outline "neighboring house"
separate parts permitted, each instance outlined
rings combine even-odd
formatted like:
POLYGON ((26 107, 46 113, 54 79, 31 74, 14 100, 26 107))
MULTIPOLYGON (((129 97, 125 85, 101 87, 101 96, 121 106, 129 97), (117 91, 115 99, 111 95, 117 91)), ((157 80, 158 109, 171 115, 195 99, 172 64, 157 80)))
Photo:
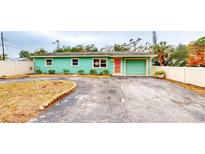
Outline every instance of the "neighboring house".
POLYGON ((114 75, 131 76, 149 76, 151 71, 151 64, 152 66, 151 60, 155 55, 149 52, 68 52, 63 52, 61 53, 51 53, 41 56, 33 56, 35 70, 39 69, 44 73, 48 73, 49 70, 55 70, 56 73, 63 73, 63 69, 69 69, 71 75, 72 74, 78 74, 79 69, 80 70, 84 70, 85 74, 89 74, 91 69, 95 69, 98 73, 102 72, 104 70, 109 70, 110 74, 114 75))
POLYGON ((14 58, 12 59, 7 59, 10 61, 32 61, 28 58, 14 58))

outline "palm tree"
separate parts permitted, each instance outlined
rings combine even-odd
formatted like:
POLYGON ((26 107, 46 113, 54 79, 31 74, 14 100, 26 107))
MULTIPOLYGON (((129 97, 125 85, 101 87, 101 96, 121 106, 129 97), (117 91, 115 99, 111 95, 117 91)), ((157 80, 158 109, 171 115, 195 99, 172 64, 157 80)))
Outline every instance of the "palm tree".
POLYGON ((152 48, 154 52, 154 54, 155 54, 159 55, 157 57, 157 61, 160 65, 161 66, 165 66, 169 63, 171 56, 170 57, 172 50, 173 52, 173 48, 172 46, 167 44, 168 43, 163 41, 158 44, 154 44, 152 48))

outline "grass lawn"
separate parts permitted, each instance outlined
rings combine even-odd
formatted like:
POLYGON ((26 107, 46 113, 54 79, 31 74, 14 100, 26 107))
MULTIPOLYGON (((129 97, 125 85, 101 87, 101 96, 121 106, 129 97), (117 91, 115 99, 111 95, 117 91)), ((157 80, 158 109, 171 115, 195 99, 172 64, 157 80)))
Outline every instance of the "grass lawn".
POLYGON ((56 80, 54 81, 38 81, 22 82, 18 83, 0 84, 0 122, 24 122, 28 121, 31 117, 38 116, 36 115, 40 112, 39 107, 43 105, 44 103, 48 103, 48 104, 53 101, 54 97, 60 96, 63 92, 72 87, 75 84, 71 81, 65 80, 56 80))

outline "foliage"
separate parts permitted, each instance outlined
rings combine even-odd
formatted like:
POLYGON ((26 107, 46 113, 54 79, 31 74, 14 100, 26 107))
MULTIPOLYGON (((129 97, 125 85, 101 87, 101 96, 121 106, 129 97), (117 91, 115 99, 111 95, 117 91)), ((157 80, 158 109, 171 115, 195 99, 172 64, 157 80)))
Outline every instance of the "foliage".
POLYGON ((59 48, 55 50, 53 51, 55 52, 97 52, 98 51, 97 47, 93 44, 87 45, 86 46, 80 44, 78 45, 74 46, 76 47, 65 46, 61 47, 63 48, 59 48))
POLYGON ((118 51, 122 52, 129 51, 135 51, 139 50, 139 46, 140 48, 139 44, 138 46, 139 42, 143 39, 139 38, 137 40, 131 39, 130 38, 129 43, 117 44, 114 45, 113 48, 114 51, 118 51))
POLYGON ((160 78, 161 79, 165 78, 165 72, 163 70, 159 70, 155 72, 154 77, 156 78, 160 78))
MULTIPOLYGON (((0 61, 4 60, 3 59, 3 55, 0 55, 0 61)), ((4 56, 6 61, 7 58, 8 60, 8 55, 6 54, 4 56)))
POLYGON ((109 74, 109 70, 108 69, 104 69, 106 70, 103 70, 101 74, 105 75, 109 74))
POLYGON ((198 40, 190 42, 188 45, 189 52, 188 61, 188 66, 205 66, 205 37, 201 37, 203 38, 199 38, 198 40))
POLYGON ((100 48, 100 52, 114 52, 114 48, 111 44, 111 47, 110 45, 106 45, 105 47, 100 48))
POLYGON ((22 50, 19 54, 20 58, 28 58, 30 55, 29 51, 22 50))
POLYGON ((84 70, 78 70, 78 73, 82 75, 85 74, 84 70))
POLYGON ((158 43, 160 44, 155 44, 151 47, 155 55, 156 53, 157 55, 157 57, 153 58, 153 61, 155 65, 166 66, 171 62, 171 55, 174 50, 174 48, 170 45, 169 45, 165 42, 161 41, 163 42, 158 43))
POLYGON ((171 55, 171 64, 169 65, 173 66, 177 66, 181 67, 186 66, 187 62, 188 54, 188 49, 186 45, 179 44, 175 49, 171 55))
POLYGON ((42 72, 38 66, 35 71, 37 74, 42 74, 42 72))
POLYGON ((139 38, 137 38, 137 40, 131 39, 129 41, 129 50, 132 51, 137 51, 138 50, 138 46, 139 42, 143 39, 139 38))
POLYGON ((129 48, 127 44, 125 43, 123 44, 115 44, 114 47, 114 51, 124 51, 122 52, 126 51, 129 51, 129 48))
POLYGON ((42 48, 40 48, 40 49, 30 54, 32 56, 39 56, 44 55, 48 52, 42 48))
POLYGON ((159 75, 164 74, 165 76, 165 72, 163 70, 159 70, 155 72, 154 75, 159 75))
POLYGON ((90 72, 90 74, 97 74, 97 71, 95 69, 91 69, 90 72))
MULTIPOLYGON (((130 39, 128 43, 118 44, 111 45, 107 45, 104 47, 100 48, 100 50, 98 51, 105 52, 120 51, 124 52, 125 51, 138 51, 136 50, 144 51, 148 49, 147 46, 147 42, 146 45, 139 45, 139 42, 143 39, 139 38, 135 39, 137 40, 131 39, 130 39)), ((59 45, 56 50, 53 51, 55 52, 97 52, 98 50, 98 49, 94 44, 86 45, 85 45, 80 44, 73 47, 67 46, 63 46, 61 49, 59 45)), ((54 42, 52 42, 56 44, 58 43, 54 42)))
POLYGON ((84 52, 97 52, 98 51, 97 47, 93 44, 89 45, 86 45, 84 48, 84 52))
POLYGON ((60 49, 60 40, 57 40, 51 43, 56 44, 57 50, 60 49))
POLYGON ((69 74, 70 70, 68 69, 63 69, 64 74, 69 74))
POLYGON ((55 70, 48 70, 48 73, 51 74, 55 74, 55 70))

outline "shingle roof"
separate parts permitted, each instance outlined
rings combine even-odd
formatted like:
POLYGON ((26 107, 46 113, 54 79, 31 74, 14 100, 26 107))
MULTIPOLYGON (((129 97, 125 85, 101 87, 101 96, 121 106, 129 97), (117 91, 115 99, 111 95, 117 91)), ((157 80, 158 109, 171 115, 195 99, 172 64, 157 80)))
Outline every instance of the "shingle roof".
POLYGON ((145 55, 149 56, 153 56, 155 55, 151 52, 134 52, 129 51, 125 52, 64 52, 52 53, 48 53, 44 55, 38 56, 31 56, 34 57, 84 57, 89 56, 87 57, 96 56, 108 56, 112 57, 119 56, 141 56, 139 55, 147 56, 145 55))
POLYGON ((66 52, 52 53, 48 53, 44 55, 40 56, 31 56, 34 57, 83 57, 100 56, 108 56, 112 57, 119 56, 147 56, 145 55, 150 56, 156 56, 153 53, 149 52, 138 52, 129 51, 125 52, 66 52))

